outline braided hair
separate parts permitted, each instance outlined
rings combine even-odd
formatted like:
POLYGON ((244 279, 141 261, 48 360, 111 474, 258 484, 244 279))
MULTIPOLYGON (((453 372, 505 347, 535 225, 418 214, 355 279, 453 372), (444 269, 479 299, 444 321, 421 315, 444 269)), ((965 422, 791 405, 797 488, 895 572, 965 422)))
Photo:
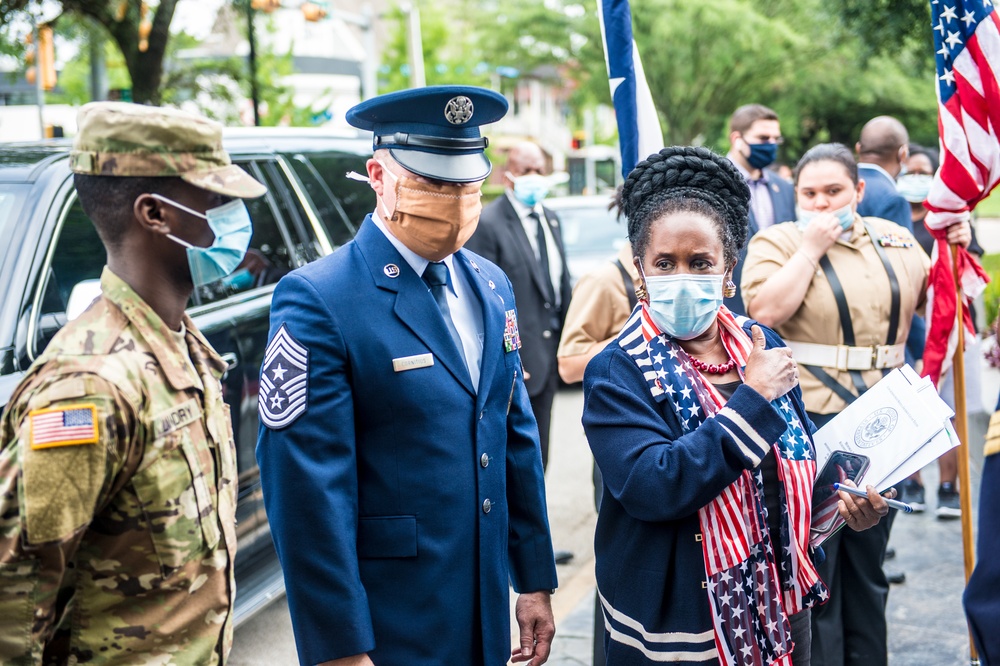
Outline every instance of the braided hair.
POLYGON ((621 209, 628 221, 628 233, 634 256, 642 258, 648 246, 652 223, 669 213, 688 212, 701 214, 715 222, 718 228, 727 266, 735 265, 746 242, 748 231, 749 188, 742 175, 730 160, 702 147, 676 146, 665 148, 641 161, 626 178, 621 195, 621 209))

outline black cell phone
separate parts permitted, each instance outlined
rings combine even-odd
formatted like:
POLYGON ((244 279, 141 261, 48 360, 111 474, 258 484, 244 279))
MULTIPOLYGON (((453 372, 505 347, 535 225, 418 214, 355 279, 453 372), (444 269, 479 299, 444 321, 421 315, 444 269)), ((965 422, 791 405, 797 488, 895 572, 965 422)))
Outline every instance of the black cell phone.
POLYGON ((837 509, 839 494, 834 488, 834 484, 850 480, 856 484, 868 467, 870 462, 868 456, 844 451, 834 451, 815 480, 812 501, 812 533, 825 534, 831 530, 839 514, 837 509))

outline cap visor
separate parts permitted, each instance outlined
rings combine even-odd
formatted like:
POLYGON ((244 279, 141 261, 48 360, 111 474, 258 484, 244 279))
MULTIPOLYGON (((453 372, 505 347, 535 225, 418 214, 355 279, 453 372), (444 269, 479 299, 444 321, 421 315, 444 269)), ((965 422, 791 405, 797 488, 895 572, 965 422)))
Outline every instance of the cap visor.
POLYGON ((448 182, 461 183, 476 182, 485 179, 491 172, 492 166, 484 153, 452 155, 437 154, 411 150, 391 148, 390 153, 394 160, 415 174, 436 180, 448 182))
POLYGON ((267 192, 267 188, 261 183, 252 177, 238 165, 230 165, 222 168, 199 172, 191 172, 180 175, 181 179, 197 187, 231 197, 238 198, 256 198, 262 196, 267 192))

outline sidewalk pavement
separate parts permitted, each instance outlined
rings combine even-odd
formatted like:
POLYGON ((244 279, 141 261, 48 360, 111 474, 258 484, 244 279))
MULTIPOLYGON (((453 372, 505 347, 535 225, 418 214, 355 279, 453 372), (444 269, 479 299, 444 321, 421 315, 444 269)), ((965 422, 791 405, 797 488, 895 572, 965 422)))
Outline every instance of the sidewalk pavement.
MULTIPOLYGON (((891 587, 887 608, 890 666, 951 666, 968 663, 969 637, 961 601, 965 583, 961 520, 938 520, 935 515, 938 474, 937 464, 931 464, 923 470, 923 479, 927 494, 927 509, 924 513, 897 516, 889 543, 898 554, 884 565, 887 572, 905 572, 906 582, 891 587)), ((591 666, 594 589, 593 561, 589 560, 567 579, 561 579, 561 586, 552 600, 556 611, 557 633, 548 663, 552 666, 591 666), (568 610, 561 596, 572 596, 575 604, 568 610)), ((970 468, 973 486, 974 519, 978 511, 978 492, 982 466, 982 451, 986 426, 1000 387, 1000 373, 982 363, 982 394, 978 400, 969 395, 970 468)), ((561 531, 559 522, 553 520, 553 531, 556 539, 561 531)))

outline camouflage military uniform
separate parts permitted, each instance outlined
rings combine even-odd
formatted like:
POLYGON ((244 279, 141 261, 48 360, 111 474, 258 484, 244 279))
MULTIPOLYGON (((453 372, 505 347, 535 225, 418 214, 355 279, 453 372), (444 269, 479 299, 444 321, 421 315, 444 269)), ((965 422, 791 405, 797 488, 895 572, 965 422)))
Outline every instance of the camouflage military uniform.
POLYGON ((30 370, 10 401, 2 422, 0 458, 0 664, 110 664, 205 665, 223 663, 231 645, 237 473, 229 409, 223 402, 219 380, 226 366, 188 318, 184 318, 190 362, 165 324, 127 284, 106 268, 102 280, 103 295, 84 314, 61 330, 30 370), (54 431, 46 416, 62 416, 54 431))

